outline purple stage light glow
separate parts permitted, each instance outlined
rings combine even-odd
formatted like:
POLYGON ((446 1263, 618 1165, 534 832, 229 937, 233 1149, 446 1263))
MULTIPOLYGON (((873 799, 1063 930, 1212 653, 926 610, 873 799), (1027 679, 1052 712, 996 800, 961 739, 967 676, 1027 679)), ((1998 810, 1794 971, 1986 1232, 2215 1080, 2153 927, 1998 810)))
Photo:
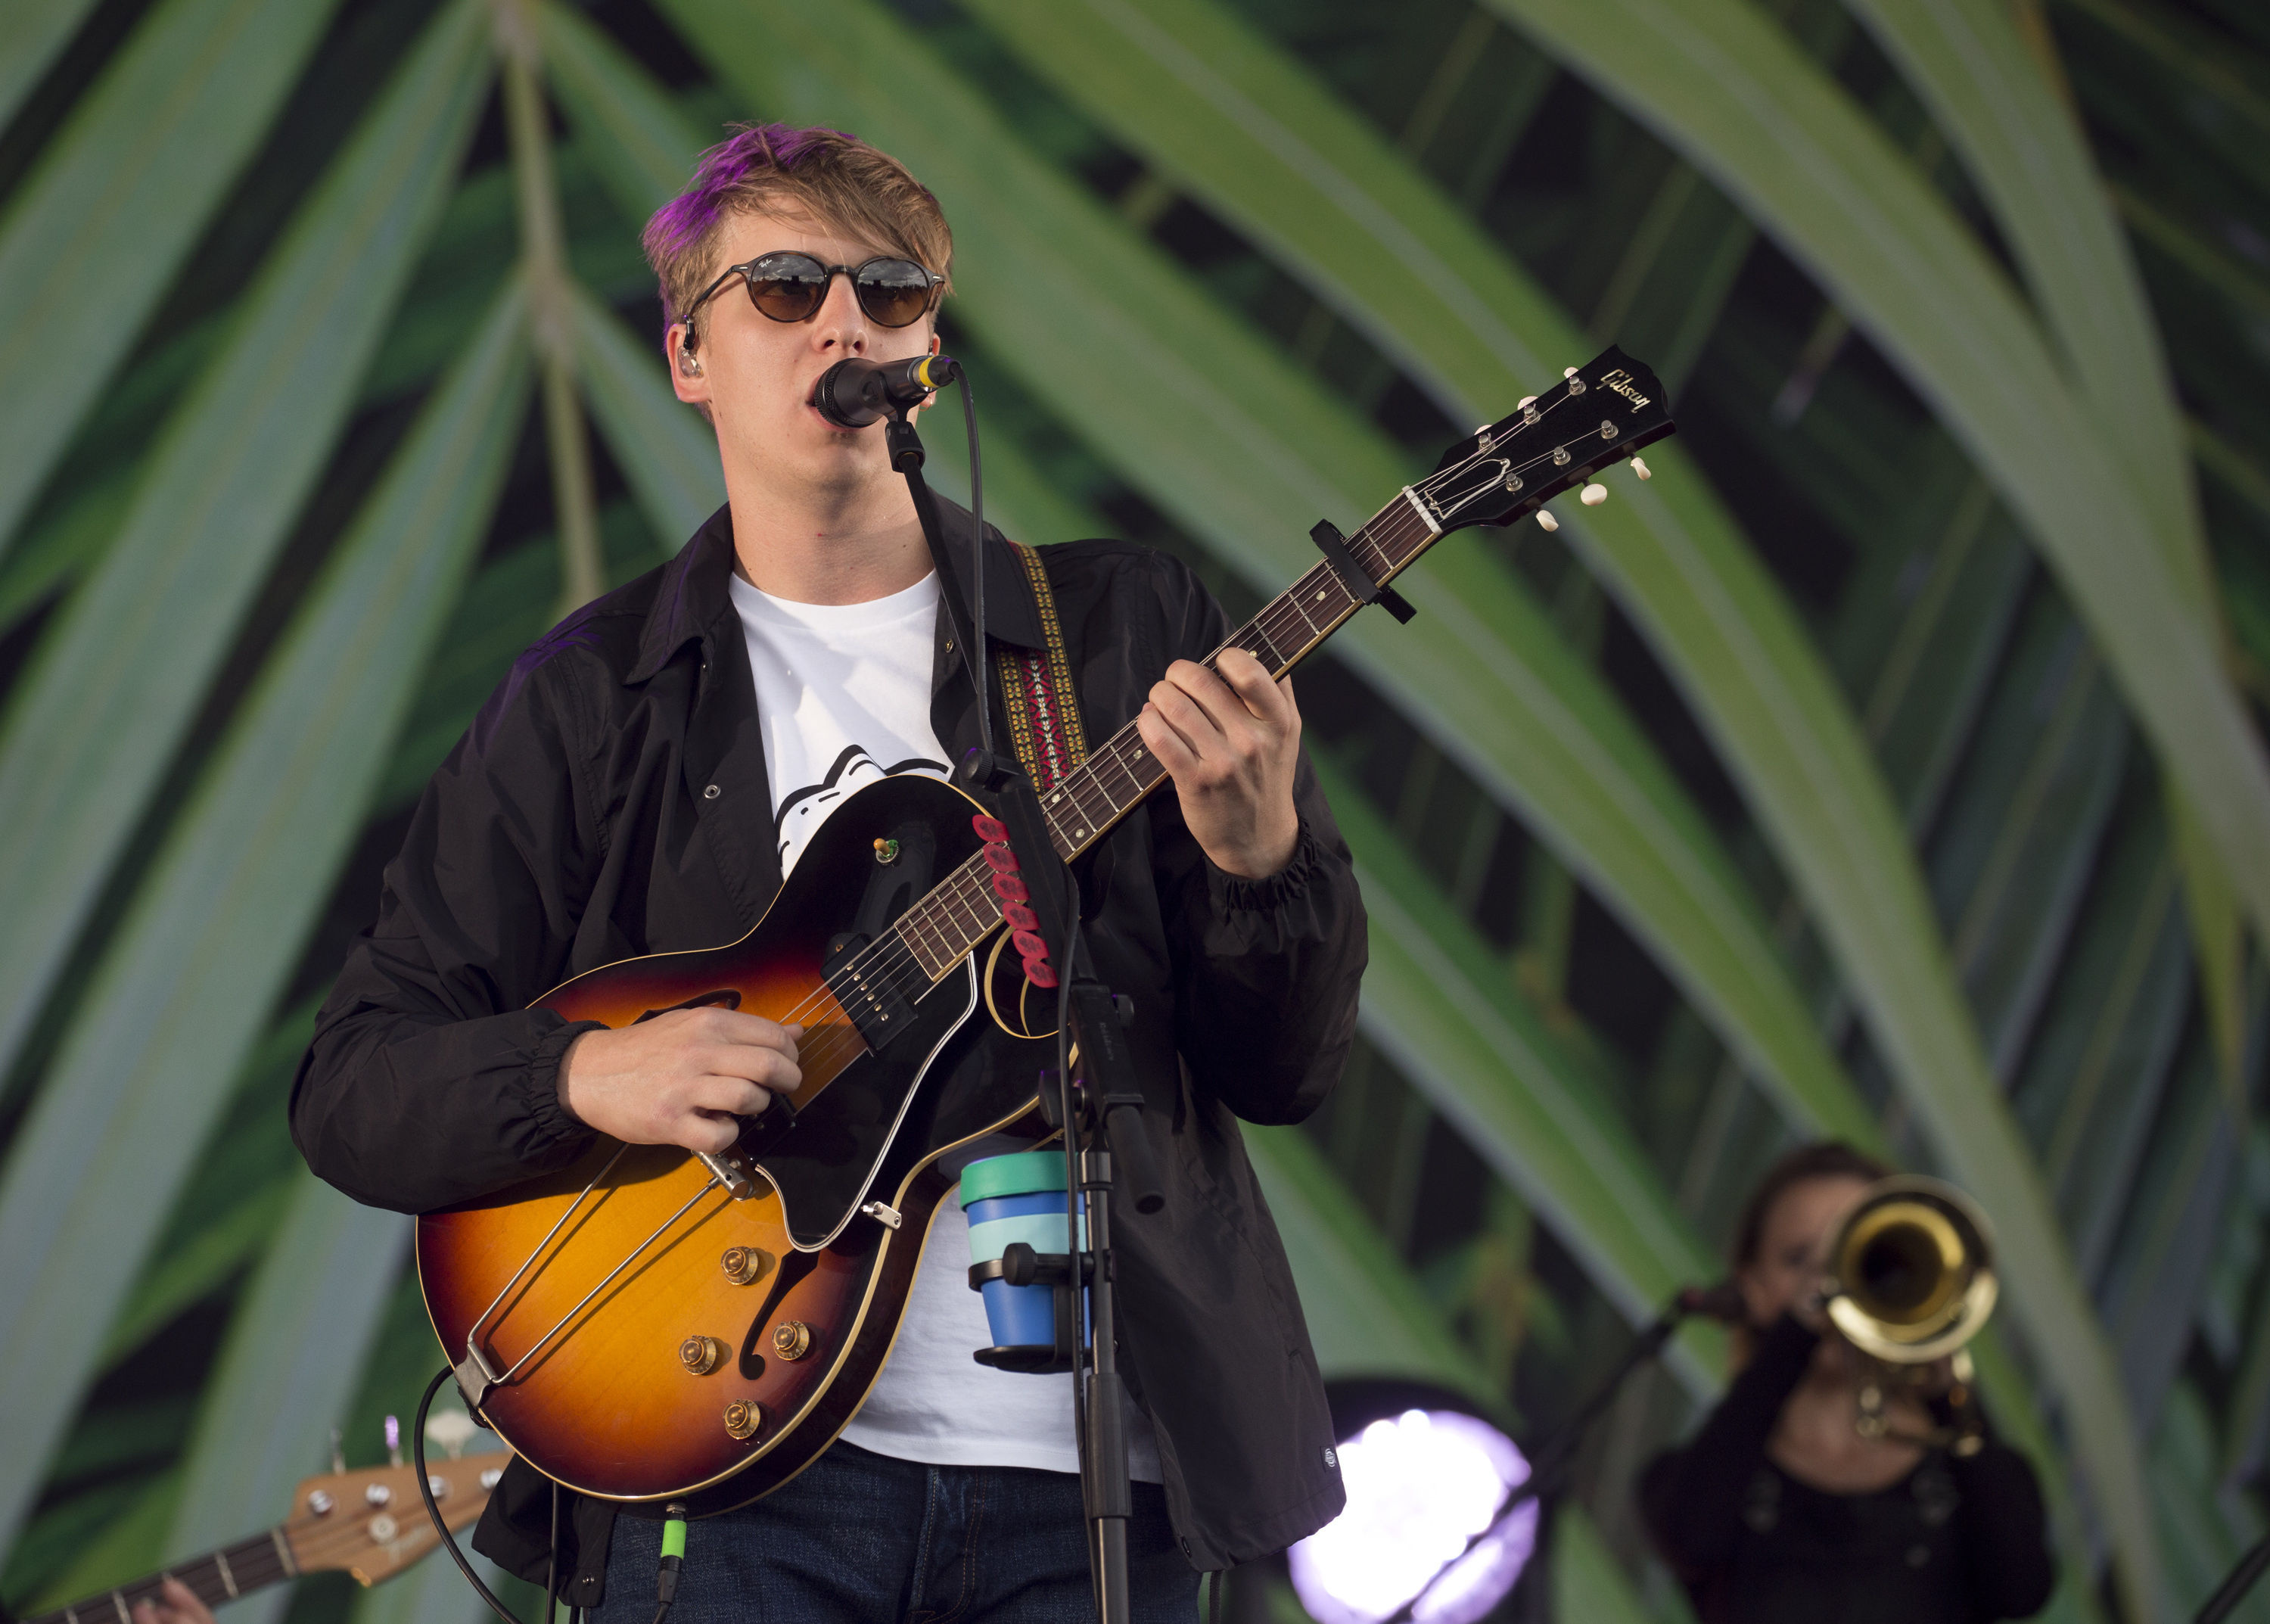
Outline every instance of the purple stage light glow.
POLYGON ((1538 1507, 1533 1499, 1502 1516, 1508 1497, 1529 1477, 1529 1465, 1511 1440, 1480 1419, 1458 1412, 1412 1409, 1391 1420, 1374 1421, 1338 1451, 1348 1500, 1342 1515, 1288 1552, 1289 1575, 1302 1605, 1318 1624, 1379 1624, 1409 1606, 1413 1624, 1474 1624, 1507 1596, 1533 1552, 1538 1507))

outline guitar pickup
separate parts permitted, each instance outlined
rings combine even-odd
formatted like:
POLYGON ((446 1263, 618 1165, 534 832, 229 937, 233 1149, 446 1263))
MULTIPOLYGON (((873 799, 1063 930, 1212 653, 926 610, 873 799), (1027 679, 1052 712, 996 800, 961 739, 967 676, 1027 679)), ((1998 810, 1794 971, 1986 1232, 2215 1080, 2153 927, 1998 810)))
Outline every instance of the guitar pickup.
POLYGON ((846 933, 829 941, 823 978, 870 1051, 879 1051, 902 1032, 911 1029, 916 1021, 912 1007, 891 983, 889 970, 879 965, 861 963, 861 951, 870 940, 864 934, 846 933))

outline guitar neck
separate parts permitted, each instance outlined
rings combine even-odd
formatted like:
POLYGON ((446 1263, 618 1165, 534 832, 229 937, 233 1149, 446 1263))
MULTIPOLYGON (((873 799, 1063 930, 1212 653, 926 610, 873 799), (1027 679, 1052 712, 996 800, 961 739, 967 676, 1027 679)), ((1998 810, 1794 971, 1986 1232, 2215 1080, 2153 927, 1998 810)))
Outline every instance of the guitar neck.
POLYGON ((236 1544, 217 1550, 66 1607, 26 1619, 21 1624, 131 1624, 131 1608, 142 1600, 161 1600, 164 1580, 169 1576, 181 1580, 210 1608, 297 1576, 300 1570, 282 1527, 236 1544))
MULTIPOLYGON (((1167 777, 1131 720, 1040 797, 1051 841, 1061 857, 1069 862, 1102 838, 1167 777)), ((1275 678, 1290 671, 1365 605, 1322 559, 1242 626, 1202 662, 1211 670, 1231 647, 1249 651, 1275 678)), ((933 983, 953 971, 997 927, 1003 917, 984 864, 974 856, 903 916, 893 929, 933 983)), ((1382 586, 1393 580, 1445 532, 1420 496, 1407 488, 1346 540, 1349 552, 1382 586)))

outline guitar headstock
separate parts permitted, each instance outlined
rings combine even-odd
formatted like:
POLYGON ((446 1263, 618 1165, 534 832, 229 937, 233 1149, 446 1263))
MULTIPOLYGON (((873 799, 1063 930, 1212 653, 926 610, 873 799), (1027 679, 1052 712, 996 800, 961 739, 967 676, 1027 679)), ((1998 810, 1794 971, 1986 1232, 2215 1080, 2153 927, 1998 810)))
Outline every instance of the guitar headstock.
MULTIPOLYGON (((280 1527, 298 1570, 345 1569, 366 1587, 389 1577, 434 1549, 439 1540, 419 1494, 415 1466, 404 1464, 308 1478, 295 1488, 292 1515, 280 1527)), ((427 1466, 438 1506, 453 1533, 478 1520, 511 1454, 499 1450, 451 1459, 427 1459, 427 1466)))
POLYGON ((1650 368, 1612 347, 1508 416, 1449 447, 1433 474, 1413 487, 1444 532, 1474 526, 1510 524, 1613 462, 1629 458, 1643 447, 1675 431, 1660 385, 1650 368))

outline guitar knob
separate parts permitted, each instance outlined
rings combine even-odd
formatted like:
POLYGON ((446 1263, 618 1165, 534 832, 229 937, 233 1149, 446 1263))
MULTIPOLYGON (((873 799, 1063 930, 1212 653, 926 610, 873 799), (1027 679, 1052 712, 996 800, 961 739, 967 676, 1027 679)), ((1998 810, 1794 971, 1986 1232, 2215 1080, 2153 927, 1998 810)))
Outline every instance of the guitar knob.
POLYGON ((790 1361, 800 1360, 810 1351, 812 1338, 811 1328, 804 1322, 786 1321, 776 1325, 772 1335, 773 1352, 781 1359, 790 1361))
POLYGON ((755 1435, 762 1422, 762 1413, 759 1404, 750 1400, 738 1400, 725 1407, 723 1417, 723 1426, 729 1435, 737 1440, 745 1441, 755 1435))
POLYGON ((688 1372, 696 1376, 707 1375, 716 1368, 723 1355, 723 1345, 718 1339, 704 1335, 694 1335, 687 1338, 679 1346, 678 1353, 682 1364, 688 1372))
POLYGON ((754 1282, 769 1265, 770 1260, 766 1253, 758 1249, 737 1246, 726 1250, 721 1256, 721 1268, 727 1279, 737 1286, 745 1286, 754 1282))

